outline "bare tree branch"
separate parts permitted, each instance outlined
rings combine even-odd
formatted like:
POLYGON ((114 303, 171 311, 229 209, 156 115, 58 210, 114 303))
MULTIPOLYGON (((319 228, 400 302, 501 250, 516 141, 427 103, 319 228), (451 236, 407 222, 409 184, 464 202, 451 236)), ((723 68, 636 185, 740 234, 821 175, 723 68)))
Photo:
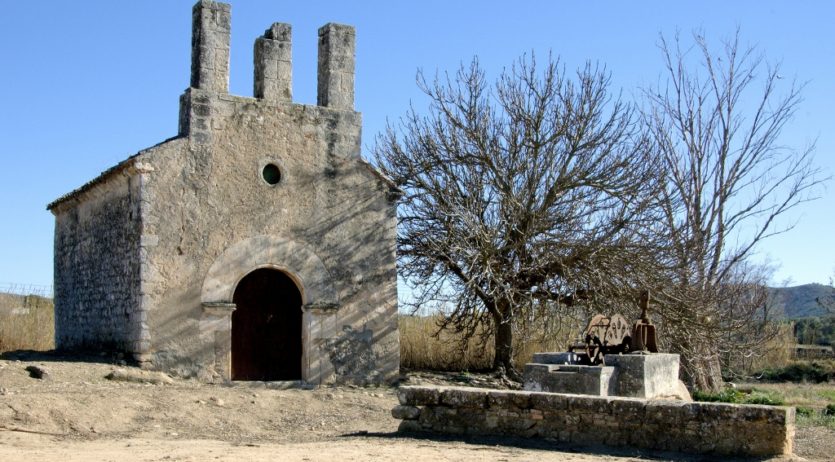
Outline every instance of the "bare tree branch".
POLYGON ((663 229, 669 244, 660 261, 666 262, 667 270, 660 274, 655 293, 661 295, 661 312, 675 348, 682 353, 689 376, 699 389, 716 390, 722 382, 719 363, 723 353, 755 348, 766 339, 761 320, 765 318, 765 276, 747 261, 759 242, 790 227, 779 228, 777 220, 805 201, 814 199, 823 179, 812 161, 814 145, 797 150, 779 144, 780 134, 800 104, 802 86, 795 83, 778 93, 779 66, 769 66, 755 48, 740 46, 738 33, 722 44, 722 51, 715 54, 702 34, 693 34, 694 46, 684 49, 678 35, 672 43, 661 37, 659 44, 666 65, 667 85, 645 89, 647 106, 642 115, 664 168, 666 183, 660 206, 663 211, 663 229))
POLYGON ((630 105, 609 94, 609 73, 590 63, 571 75, 551 56, 540 69, 533 57, 523 56, 503 73, 491 88, 477 60, 450 76, 437 77, 430 83, 419 73, 417 83, 430 99, 429 109, 424 115, 413 108, 397 124, 378 137, 375 149, 378 165, 406 192, 399 210, 398 244, 401 274, 416 288, 418 303, 445 298, 454 301, 444 323, 472 336, 475 324, 488 320, 495 339, 495 366, 512 372, 512 337, 522 318, 541 317, 545 306, 556 316, 561 308, 581 302, 588 304, 611 295, 634 291, 633 285, 625 282, 624 271, 655 245, 650 234, 641 234, 651 222, 659 184, 657 163, 630 105))

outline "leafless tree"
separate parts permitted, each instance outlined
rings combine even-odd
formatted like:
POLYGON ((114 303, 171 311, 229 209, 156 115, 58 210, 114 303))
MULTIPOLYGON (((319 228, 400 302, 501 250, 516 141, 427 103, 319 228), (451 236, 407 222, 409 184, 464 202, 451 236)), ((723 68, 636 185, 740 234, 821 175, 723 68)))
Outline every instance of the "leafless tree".
POLYGON ((658 181, 648 140, 642 136, 631 106, 609 93, 609 76, 605 70, 590 64, 571 75, 552 57, 540 70, 533 57, 522 57, 501 75, 494 85, 488 85, 477 60, 461 68, 454 77, 436 78, 429 84, 419 72, 418 84, 431 102, 425 116, 413 108, 397 124, 378 137, 375 152, 378 164, 406 193, 399 208, 398 249, 401 276, 414 286, 415 305, 441 301, 448 307, 444 324, 469 337, 483 331, 494 339, 494 368, 514 374, 513 338, 518 319, 533 308, 557 310, 593 293, 606 300, 615 293, 634 291, 629 282, 630 267, 645 259, 650 237, 638 234, 652 223, 649 210, 658 181))
POLYGON ((779 65, 769 65, 756 48, 740 46, 738 34, 722 44, 721 51, 714 53, 702 34, 694 33, 692 46, 685 45, 677 35, 671 44, 662 37, 659 45, 665 61, 666 81, 645 91, 648 103, 643 116, 660 158, 666 184, 661 200, 664 216, 661 229, 670 243, 663 255, 666 270, 655 284, 670 346, 682 353, 683 365, 694 387, 705 390, 717 390, 722 383, 720 360, 726 354, 749 354, 753 345, 767 337, 765 331, 752 335, 752 328, 763 328, 765 278, 753 268, 749 258, 760 241, 793 227, 781 220, 792 209, 813 197, 822 180, 812 162, 813 144, 797 150, 782 144, 781 134, 801 102, 802 84, 783 79, 779 65))
POLYGON ((835 275, 829 278, 828 286, 831 290, 829 294, 820 296, 816 298, 817 304, 823 308, 827 313, 831 314, 835 314, 835 275))

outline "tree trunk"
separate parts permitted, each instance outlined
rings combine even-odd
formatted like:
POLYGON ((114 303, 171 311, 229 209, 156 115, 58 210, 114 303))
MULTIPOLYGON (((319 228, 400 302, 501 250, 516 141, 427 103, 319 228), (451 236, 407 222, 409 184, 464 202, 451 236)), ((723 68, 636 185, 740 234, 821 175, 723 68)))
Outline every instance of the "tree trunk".
POLYGON ((721 372, 721 364, 719 356, 712 348, 704 347, 705 351, 693 352, 681 356, 683 369, 686 380, 693 388, 707 392, 715 393, 720 391, 724 385, 721 372))
POLYGON ((503 371, 510 376, 517 375, 513 361, 513 346, 512 342, 513 338, 512 323, 508 320, 501 320, 498 316, 494 317, 495 327, 495 352, 493 364, 494 371, 503 371))

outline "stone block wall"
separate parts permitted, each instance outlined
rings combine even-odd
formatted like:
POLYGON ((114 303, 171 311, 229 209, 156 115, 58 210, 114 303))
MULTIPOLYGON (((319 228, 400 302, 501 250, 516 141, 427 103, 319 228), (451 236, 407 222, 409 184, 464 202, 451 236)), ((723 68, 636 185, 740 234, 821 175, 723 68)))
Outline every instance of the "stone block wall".
POLYGON ((614 391, 612 395, 628 397, 650 398, 676 395, 678 391, 679 363, 679 354, 653 353, 648 354, 635 353, 623 355, 605 355, 605 363, 615 368, 614 391))
POLYGON ((615 384, 611 381, 614 371, 614 367, 604 366, 562 365, 549 364, 527 363, 524 369, 524 389, 530 391, 539 391, 606 396, 612 394, 610 388, 615 384))
POLYGON ((534 355, 532 363, 526 364, 524 371, 524 389, 530 391, 541 391, 545 392, 645 398, 656 398, 681 396, 678 377, 679 373, 679 355, 664 353, 638 353, 609 355, 605 356, 605 366, 590 366, 571 364, 577 355, 573 353, 559 352, 561 353, 538 353, 534 355))
POLYGON ((56 216, 55 232, 54 281, 56 337, 56 347, 60 349, 108 349, 132 352, 139 351, 143 339, 143 315, 139 309, 140 287, 140 235, 141 229, 139 191, 140 185, 136 177, 125 171, 111 176, 108 180, 97 184, 80 196, 79 203, 64 203, 52 210, 56 216))
POLYGON ((689 403, 674 401, 517 391, 506 391, 471 388, 445 387, 400 387, 398 394, 400 405, 393 409, 392 415, 402 421, 400 431, 424 431, 456 434, 499 435, 546 438, 559 443, 598 444, 706 454, 761 456, 788 454, 792 453, 795 413, 794 408, 751 405, 737 405, 718 403, 689 403))

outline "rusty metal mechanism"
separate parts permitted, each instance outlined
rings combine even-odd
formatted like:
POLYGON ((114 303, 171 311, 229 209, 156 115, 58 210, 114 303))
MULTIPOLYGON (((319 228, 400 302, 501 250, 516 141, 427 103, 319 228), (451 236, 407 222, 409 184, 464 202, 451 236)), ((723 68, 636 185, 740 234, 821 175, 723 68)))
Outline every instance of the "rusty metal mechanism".
POLYGON ((631 329, 623 316, 619 314, 615 314, 610 317, 600 314, 594 315, 583 332, 582 340, 569 346, 569 352, 577 353, 579 365, 604 365, 604 355, 626 353, 632 351, 639 351, 658 352, 655 326, 650 321, 648 315, 649 291, 642 291, 639 305, 642 309, 641 318, 636 321, 631 329))
POLYGON ((604 364, 604 355, 623 353, 630 351, 631 341, 629 325, 623 316, 616 314, 610 317, 598 313, 591 320, 583 333, 583 342, 572 344, 568 350, 577 354, 580 364, 587 365, 597 365, 604 364))
POLYGON ((637 320, 633 326, 632 333, 632 341, 631 350, 639 351, 658 352, 656 333, 656 329, 649 319, 648 315, 649 295, 649 290, 644 290, 641 295, 640 301, 641 313, 641 318, 637 320))

